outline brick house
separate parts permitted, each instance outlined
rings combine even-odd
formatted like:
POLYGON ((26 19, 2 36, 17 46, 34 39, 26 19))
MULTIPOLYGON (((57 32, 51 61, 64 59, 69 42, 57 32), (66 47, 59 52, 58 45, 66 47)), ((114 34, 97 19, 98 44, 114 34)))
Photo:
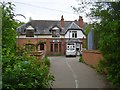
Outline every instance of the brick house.
POLYGON ((54 20, 32 20, 27 23, 26 23, 22 25, 17 28, 17 33, 20 34, 16 37, 17 41, 17 43, 16 41, 17 46, 22 48, 26 47, 33 50, 37 50, 38 51, 43 50, 45 54, 50 55, 65 55, 66 44, 69 42, 75 42, 80 51, 81 50, 83 49, 84 43, 83 43, 86 39, 86 37, 84 33, 83 26, 84 25, 82 17, 80 16, 78 21, 64 21, 64 19, 62 15, 60 21, 54 20))

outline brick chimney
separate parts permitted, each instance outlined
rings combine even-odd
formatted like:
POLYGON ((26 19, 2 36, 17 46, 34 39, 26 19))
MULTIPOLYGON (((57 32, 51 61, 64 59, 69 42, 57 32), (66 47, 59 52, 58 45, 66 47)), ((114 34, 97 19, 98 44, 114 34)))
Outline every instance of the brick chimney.
POLYGON ((79 16, 78 23, 79 27, 82 28, 83 28, 84 24, 82 16, 79 16))
POLYGON ((78 24, 77 20, 74 20, 75 23, 78 24))
POLYGON ((62 14, 60 23, 62 28, 64 27, 64 19, 62 14))

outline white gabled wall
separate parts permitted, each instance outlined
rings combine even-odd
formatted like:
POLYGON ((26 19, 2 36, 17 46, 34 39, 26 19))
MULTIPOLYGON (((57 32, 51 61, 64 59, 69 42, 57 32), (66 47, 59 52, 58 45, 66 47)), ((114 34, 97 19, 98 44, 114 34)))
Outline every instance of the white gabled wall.
POLYGON ((66 34, 65 33, 65 38, 72 38, 72 31, 77 31, 77 38, 84 38, 82 37, 86 38, 86 37, 81 30, 68 30, 66 34))

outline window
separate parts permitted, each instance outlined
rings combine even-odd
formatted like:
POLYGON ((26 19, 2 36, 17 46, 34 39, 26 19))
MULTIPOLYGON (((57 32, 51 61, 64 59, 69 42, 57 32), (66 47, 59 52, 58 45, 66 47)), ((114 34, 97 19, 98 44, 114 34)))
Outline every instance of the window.
POLYGON ((26 30, 26 37, 34 37, 34 30, 26 30))
POLYGON ((44 44, 40 44, 40 50, 44 50, 44 44))
POLYGON ((52 30, 52 37, 60 37, 60 35, 58 31, 54 30, 52 30))
POLYGON ((55 52, 58 52, 58 44, 54 44, 54 46, 55 52))
POLYGON ((53 44, 51 44, 51 52, 53 52, 53 44))
POLYGON ((59 45, 59 50, 61 53, 61 44, 56 43, 52 43, 51 45, 50 43, 50 51, 53 52, 58 52, 58 47, 59 45), (54 51, 53 49, 54 47, 54 51))
POLYGON ((72 38, 77 38, 77 31, 72 31, 72 38))
POLYGON ((61 52, 61 42, 59 45, 59 52, 61 52))
POLYGON ((52 37, 57 37, 56 32, 56 30, 53 30, 52 33, 52 37))

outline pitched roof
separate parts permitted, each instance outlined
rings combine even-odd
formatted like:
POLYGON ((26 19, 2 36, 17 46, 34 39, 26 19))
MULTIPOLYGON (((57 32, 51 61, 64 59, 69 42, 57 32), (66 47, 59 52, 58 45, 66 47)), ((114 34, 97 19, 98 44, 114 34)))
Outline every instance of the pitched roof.
POLYGON ((31 20, 31 21, 25 24, 24 24, 17 28, 17 33, 23 34, 27 34, 26 33, 25 31, 27 27, 32 26, 35 30, 35 32, 33 33, 38 34, 50 34, 53 32, 49 32, 51 31, 49 30, 55 26, 59 27, 61 31, 60 30, 60 34, 65 34, 66 31, 71 28, 74 29, 80 29, 80 27, 75 23, 73 22, 75 21, 64 21, 64 28, 61 27, 60 22, 61 21, 47 20, 31 20))
POLYGON ((67 29, 82 29, 74 22, 72 22, 67 29))

